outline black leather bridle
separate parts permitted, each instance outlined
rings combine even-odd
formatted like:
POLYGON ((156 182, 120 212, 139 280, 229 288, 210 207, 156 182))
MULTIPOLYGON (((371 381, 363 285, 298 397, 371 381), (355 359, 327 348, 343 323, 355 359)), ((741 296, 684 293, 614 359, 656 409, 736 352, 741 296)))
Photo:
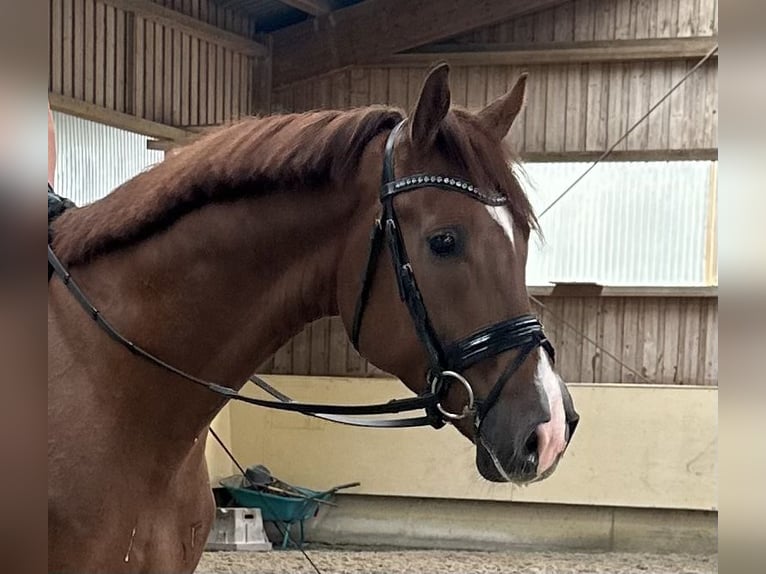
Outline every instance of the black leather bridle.
MULTIPOLYGON (((73 297, 105 333, 133 354, 163 369, 225 398, 272 409, 294 412, 353 426, 398 428, 430 425, 438 429, 449 420, 457 420, 473 415, 477 430, 487 413, 497 400, 505 384, 533 350, 541 345, 554 360, 554 349, 543 333, 542 326, 533 315, 524 315, 492 325, 456 342, 442 346, 431 323, 413 272, 397 222, 393 200, 398 194, 424 188, 435 188, 462 193, 485 204, 498 206, 507 203, 507 197, 486 194, 470 183, 448 176, 414 175, 396 179, 393 160, 395 142, 404 120, 389 133, 385 148, 380 199, 382 206, 381 218, 376 221, 371 238, 369 255, 356 308, 352 334, 352 343, 358 349, 361 325, 384 240, 391 254, 401 299, 408 308, 419 339, 426 349, 429 359, 428 388, 418 397, 397 399, 384 403, 364 405, 333 405, 295 402, 256 375, 247 379, 278 400, 265 400, 242 395, 231 388, 196 377, 168 363, 122 335, 91 302, 52 249, 50 233, 48 247, 49 281, 53 272, 60 278, 73 297), (516 356, 484 399, 475 399, 472 386, 461 372, 481 361, 513 349, 519 349, 516 356), (451 413, 441 406, 440 401, 446 394, 451 380, 462 384, 468 395, 468 402, 461 413, 451 413), (425 409, 425 416, 388 419, 369 419, 365 416, 409 412, 425 409)), ((73 204, 57 205, 64 200, 49 190, 49 222, 73 204)))
POLYGON ((394 198, 400 194, 426 188, 434 188, 460 193, 490 206, 501 206, 508 203, 507 195, 487 193, 471 183, 451 176, 424 174, 418 174, 397 178, 395 173, 394 152, 397 137, 404 124, 404 119, 390 132, 385 145, 380 198, 382 208, 381 217, 375 222, 371 236, 369 253, 356 306, 351 339, 354 346, 358 351, 361 327, 379 257, 385 243, 391 255, 400 298, 407 307, 418 337, 428 353, 429 367, 427 378, 428 384, 422 397, 436 396, 437 400, 424 405, 431 425, 439 429, 448 420, 457 420, 473 415, 477 430, 488 412, 497 401, 504 386, 533 350, 540 346, 548 353, 552 363, 555 359, 554 348, 544 334, 541 323, 534 315, 526 314, 489 326, 451 344, 442 345, 431 322, 401 235, 394 204, 394 198), (516 348, 519 352, 484 399, 477 399, 471 385, 462 373, 476 363, 516 348), (469 399, 462 412, 452 413, 443 408, 440 402, 453 380, 463 385, 469 399))

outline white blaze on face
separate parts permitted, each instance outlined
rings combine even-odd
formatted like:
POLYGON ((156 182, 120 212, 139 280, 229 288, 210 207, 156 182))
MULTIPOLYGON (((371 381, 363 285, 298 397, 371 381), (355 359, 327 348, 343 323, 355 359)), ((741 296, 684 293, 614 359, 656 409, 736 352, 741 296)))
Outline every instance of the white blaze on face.
POLYGON ((547 400, 551 415, 550 422, 541 424, 537 427, 538 449, 538 475, 542 474, 552 466, 561 452, 566 448, 566 419, 560 385, 559 378, 554 371, 547 354, 542 348, 538 348, 539 358, 535 374, 535 383, 545 401, 547 400))
MULTIPOLYGON (((542 399, 547 401, 551 416, 550 421, 539 425, 536 430, 538 441, 538 475, 543 474, 554 464, 558 456, 566 448, 566 419, 560 385, 558 376, 554 371, 547 354, 542 348, 537 348, 540 355, 535 374, 535 385, 539 390, 542 399)), ((515 247, 513 223, 510 211, 505 206, 485 206, 492 219, 502 228, 512 247, 515 247)), ((493 456, 491 449, 486 449, 493 456)), ((496 466, 499 464, 494 460, 496 466)))
POLYGON ((514 235, 512 218, 509 210, 503 206, 485 206, 492 219, 500 226, 511 243, 514 247, 514 235))

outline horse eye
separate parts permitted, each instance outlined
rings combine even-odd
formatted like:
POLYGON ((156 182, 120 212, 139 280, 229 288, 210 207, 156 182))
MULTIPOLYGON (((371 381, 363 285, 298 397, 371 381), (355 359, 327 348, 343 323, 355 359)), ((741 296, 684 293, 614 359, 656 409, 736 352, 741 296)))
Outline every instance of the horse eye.
POLYGON ((428 239, 429 246, 433 254, 440 257, 446 257, 454 255, 458 249, 458 239, 455 233, 451 232, 442 232, 433 236, 428 239))

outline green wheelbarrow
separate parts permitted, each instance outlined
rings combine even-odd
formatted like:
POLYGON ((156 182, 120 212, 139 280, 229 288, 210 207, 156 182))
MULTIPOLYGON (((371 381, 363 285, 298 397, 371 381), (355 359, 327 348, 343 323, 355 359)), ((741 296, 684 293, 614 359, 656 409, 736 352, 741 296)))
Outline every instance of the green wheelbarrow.
POLYGON ((291 539, 291 530, 295 524, 299 524, 299 545, 303 546, 304 538, 304 524, 305 520, 315 517, 321 504, 335 506, 329 501, 338 490, 360 486, 358 482, 340 485, 325 491, 318 491, 306 488, 291 486, 289 491, 266 486, 266 490, 259 490, 245 487, 243 478, 239 475, 222 479, 220 483, 229 493, 237 505, 246 508, 257 508, 261 510, 262 519, 283 526, 284 532, 281 548, 286 549, 291 539), (278 491, 278 494, 273 494, 267 490, 278 491))

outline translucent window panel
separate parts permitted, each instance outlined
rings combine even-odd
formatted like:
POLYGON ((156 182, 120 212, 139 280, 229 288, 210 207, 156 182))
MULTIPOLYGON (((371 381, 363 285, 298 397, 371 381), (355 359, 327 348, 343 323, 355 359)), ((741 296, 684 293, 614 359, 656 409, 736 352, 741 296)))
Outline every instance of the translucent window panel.
MULTIPOLYGON (((526 282, 531 285, 543 285, 553 282, 595 282, 606 285, 693 286, 705 284, 705 260, 706 226, 711 185, 711 161, 675 161, 671 162, 604 162, 598 165, 540 220, 544 241, 532 236, 526 282)), ((589 166, 585 163, 529 163, 520 170, 519 177, 535 208, 539 214, 589 166)))
POLYGON ((84 205, 105 196, 115 188, 142 171, 163 160, 164 152, 147 149, 147 137, 137 134, 65 114, 53 112, 56 132, 57 162, 55 182, 55 191, 73 201, 78 205, 84 205))

